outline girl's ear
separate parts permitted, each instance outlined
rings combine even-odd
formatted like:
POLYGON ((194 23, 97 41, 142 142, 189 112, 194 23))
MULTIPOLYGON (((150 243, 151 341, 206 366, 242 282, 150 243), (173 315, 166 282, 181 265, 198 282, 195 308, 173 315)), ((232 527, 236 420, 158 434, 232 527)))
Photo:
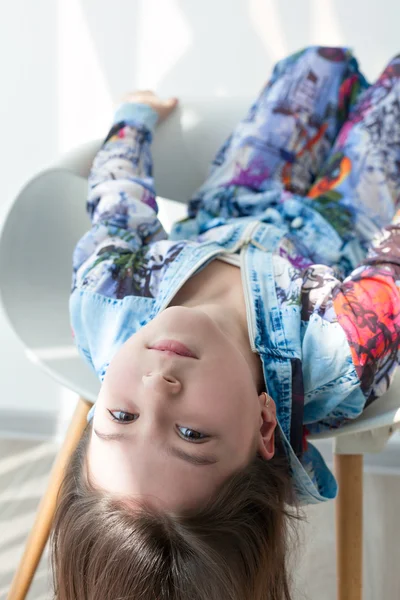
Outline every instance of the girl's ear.
POLYGON ((258 452, 265 460, 269 460, 274 456, 275 450, 275 429, 277 424, 276 415, 276 406, 274 400, 268 396, 267 406, 265 406, 266 394, 262 393, 259 397, 260 403, 260 428, 259 437, 258 452))

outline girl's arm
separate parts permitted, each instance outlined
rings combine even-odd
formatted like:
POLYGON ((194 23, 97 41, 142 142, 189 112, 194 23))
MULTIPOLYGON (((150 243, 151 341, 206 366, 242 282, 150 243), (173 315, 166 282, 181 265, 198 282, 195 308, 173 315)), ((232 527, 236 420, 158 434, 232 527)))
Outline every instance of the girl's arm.
POLYGON ((303 317, 306 327, 302 342, 305 400, 304 421, 309 431, 314 432, 338 426, 348 419, 354 418, 360 414, 366 405, 387 391, 399 362, 400 320, 400 210, 389 226, 383 230, 380 239, 373 244, 365 261, 341 283, 334 277, 332 269, 319 265, 312 266, 304 273, 302 303, 303 317))
POLYGON ((93 226, 81 239, 76 246, 73 257, 73 288, 78 287, 90 288, 94 291, 101 291, 107 295, 107 281, 110 277, 110 270, 119 256, 138 252, 142 246, 167 237, 157 217, 158 210, 155 195, 150 146, 152 138, 152 132, 156 122, 168 116, 176 106, 176 99, 162 101, 150 92, 140 92, 128 95, 116 113, 113 125, 95 159, 89 177, 89 191, 87 203, 87 210, 93 226))
POLYGON ((361 389, 368 403, 383 394, 389 387, 393 373, 400 361, 399 351, 400 341, 400 211, 398 211, 390 225, 382 230, 381 236, 373 242, 365 260, 335 291, 333 304, 340 324, 346 333, 354 365, 360 380, 361 389))

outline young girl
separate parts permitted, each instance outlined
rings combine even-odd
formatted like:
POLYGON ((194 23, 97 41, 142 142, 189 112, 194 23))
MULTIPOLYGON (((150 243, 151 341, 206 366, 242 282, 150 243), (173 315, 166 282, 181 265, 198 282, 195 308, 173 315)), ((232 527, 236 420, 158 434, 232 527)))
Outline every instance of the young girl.
POLYGON ((374 85, 369 86, 348 49, 310 47, 278 63, 268 84, 213 160, 210 176, 189 203, 188 218, 176 224, 169 238, 158 221, 150 149, 153 127, 173 110, 177 100, 162 101, 149 91, 129 95, 116 113, 114 124, 93 164, 89 180, 88 210, 93 228, 79 241, 74 254, 74 278, 70 305, 72 325, 78 349, 100 377, 102 387, 63 483, 52 539, 55 597, 59 600, 107 600, 130 598, 137 600, 281 600, 290 598, 287 566, 288 525, 295 513, 287 506, 325 501, 336 496, 336 482, 315 447, 307 442, 307 434, 341 426, 387 390, 398 361, 400 321, 400 213, 396 214, 400 188, 400 57, 393 60, 374 85))

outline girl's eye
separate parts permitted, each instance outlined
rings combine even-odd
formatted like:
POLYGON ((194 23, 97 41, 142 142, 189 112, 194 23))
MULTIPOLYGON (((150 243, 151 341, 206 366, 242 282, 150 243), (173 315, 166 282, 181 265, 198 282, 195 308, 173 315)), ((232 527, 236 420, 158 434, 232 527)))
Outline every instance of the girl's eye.
POLYGON ((120 423, 128 423, 133 421, 137 419, 138 415, 133 414, 122 411, 111 411, 107 409, 110 414, 112 418, 112 420, 116 421, 120 423), (118 414, 116 415, 122 415, 121 417, 117 417, 114 415, 118 414))
POLYGON ((197 431, 184 427, 178 426, 178 429, 180 433, 181 437, 188 441, 194 442, 202 440, 208 437, 206 434, 203 434, 197 431))
MULTIPOLYGON (((194 442, 201 441, 209 437, 208 435, 202 433, 191 429, 186 427, 178 426, 177 425, 180 436, 187 441, 194 442)), ((123 411, 112 411, 107 409, 113 420, 119 423, 129 423, 136 420, 140 415, 130 413, 123 411)))

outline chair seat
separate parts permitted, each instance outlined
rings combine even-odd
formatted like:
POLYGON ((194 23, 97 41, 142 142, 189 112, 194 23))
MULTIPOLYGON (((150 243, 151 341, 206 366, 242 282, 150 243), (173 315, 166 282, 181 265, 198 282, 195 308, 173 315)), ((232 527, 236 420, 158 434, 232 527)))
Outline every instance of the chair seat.
POLYGON ((393 427, 400 426, 400 374, 398 371, 388 392, 368 406, 358 418, 345 424, 339 429, 326 432, 310 436, 310 439, 321 439, 331 437, 338 437, 352 433, 360 433, 393 425, 393 427))

